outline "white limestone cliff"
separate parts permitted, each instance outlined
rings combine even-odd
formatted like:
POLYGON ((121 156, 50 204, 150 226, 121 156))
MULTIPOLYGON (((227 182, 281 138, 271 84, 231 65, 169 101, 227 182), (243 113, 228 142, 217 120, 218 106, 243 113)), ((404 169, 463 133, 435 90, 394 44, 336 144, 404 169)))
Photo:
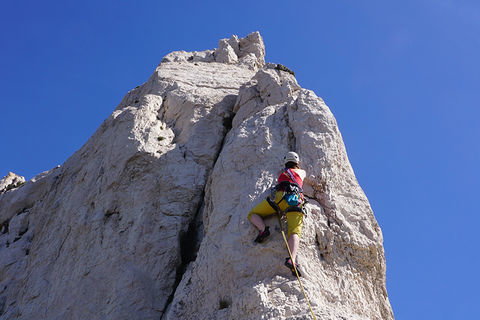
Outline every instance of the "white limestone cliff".
POLYGON ((6 176, 1 179, 0 180, 0 193, 3 193, 10 190, 17 188, 25 183, 25 178, 21 176, 14 174, 16 173, 9 172, 6 176))
POLYGON ((296 280, 282 264, 286 251, 274 217, 266 222, 275 230, 267 243, 254 245, 255 230, 245 218, 248 211, 274 182, 285 151, 297 151, 308 174, 305 183, 305 193, 310 200, 298 259, 305 271, 303 281, 318 319, 393 319, 385 285, 385 264, 381 231, 351 168, 336 121, 325 103, 311 91, 301 88, 292 74, 277 65, 264 63, 265 49, 261 35, 257 32, 240 39, 235 36, 220 41, 218 49, 199 52, 174 52, 167 55, 147 82, 129 92, 116 109, 81 149, 60 166, 37 176, 20 187, 0 193, 0 319, 309 319, 309 310, 296 280))

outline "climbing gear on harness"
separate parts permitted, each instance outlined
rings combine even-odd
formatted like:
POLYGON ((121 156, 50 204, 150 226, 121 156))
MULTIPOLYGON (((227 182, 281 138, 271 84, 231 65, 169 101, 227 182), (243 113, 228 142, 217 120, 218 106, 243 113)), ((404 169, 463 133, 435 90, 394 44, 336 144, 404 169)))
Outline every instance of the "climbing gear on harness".
POLYGON ((300 160, 298 154, 294 152, 289 152, 285 155, 284 159, 284 163, 293 162, 297 164, 301 161, 300 160))
POLYGON ((296 206, 290 206, 292 207, 288 207, 285 211, 285 213, 292 212, 297 212, 304 213, 304 209, 302 207, 296 206))
POLYGON ((260 231, 257 237, 255 238, 254 242, 261 243, 270 235, 269 226, 266 226, 264 230, 265 231, 260 231))
POLYGON ((303 193, 302 186, 303 182, 299 176, 290 169, 286 168, 278 178, 279 183, 275 186, 276 190, 284 191, 284 198, 290 206, 297 206, 303 203, 303 193))
MULTIPOLYGON (((298 203, 294 205, 291 205, 289 202, 290 207, 289 207, 284 211, 282 211, 278 205, 272 197, 268 196, 266 199, 269 204, 277 213, 281 212, 282 214, 282 216, 288 212, 299 212, 305 214, 306 212, 303 207, 303 206, 298 205, 301 203, 298 203)), ((285 199, 286 201, 285 196, 281 199, 285 199)), ((287 202, 288 204, 288 199, 287 202)))
POLYGON ((287 202, 290 206, 297 206, 303 203, 303 196, 302 192, 303 192, 302 188, 297 184, 293 182, 287 181, 283 181, 275 187, 277 190, 285 192, 283 197, 287 202))
POLYGON ((299 277, 302 277, 302 273, 300 271, 300 265, 296 263, 295 262, 295 267, 293 266, 292 261, 290 257, 286 257, 285 259, 285 263, 284 263, 287 268, 289 268, 292 273, 293 276, 296 276, 295 270, 295 268, 298 273, 299 277))
POLYGON ((288 193, 287 195, 286 193, 284 197, 288 204, 292 206, 296 206, 300 204, 300 195, 296 193, 288 193))

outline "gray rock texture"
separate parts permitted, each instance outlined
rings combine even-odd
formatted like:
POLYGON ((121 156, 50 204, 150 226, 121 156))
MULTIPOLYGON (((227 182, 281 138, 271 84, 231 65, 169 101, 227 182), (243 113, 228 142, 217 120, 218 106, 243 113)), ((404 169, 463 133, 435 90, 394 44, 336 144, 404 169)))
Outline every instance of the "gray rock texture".
POLYGON ((0 319, 309 319, 310 313, 297 281, 282 264, 287 253, 275 217, 266 221, 274 232, 267 243, 254 245, 255 230, 246 219, 249 209, 264 198, 266 190, 273 184, 285 153, 291 150, 298 152, 306 171, 305 190, 309 203, 298 259, 305 271, 303 282, 318 319, 393 319, 385 285, 385 263, 381 231, 350 165, 336 121, 325 103, 311 91, 301 88, 292 74, 265 63, 265 46, 257 31, 240 40, 237 36, 221 40, 217 49, 198 52, 174 52, 167 55, 146 83, 130 91, 84 146, 60 166, 36 176, 21 187, 0 193, 0 319))

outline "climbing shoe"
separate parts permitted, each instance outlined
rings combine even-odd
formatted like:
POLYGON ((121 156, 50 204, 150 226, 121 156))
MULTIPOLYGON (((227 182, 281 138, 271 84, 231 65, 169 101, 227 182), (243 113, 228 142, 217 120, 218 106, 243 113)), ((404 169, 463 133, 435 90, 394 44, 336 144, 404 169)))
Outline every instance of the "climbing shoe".
MULTIPOLYGON (((292 263, 292 261, 290 257, 286 257, 288 258, 285 258, 285 263, 284 263, 287 268, 289 268, 293 276, 296 276, 295 269, 292 263)), ((295 262, 295 266, 299 277, 303 276, 302 275, 300 269, 300 265, 296 263, 295 262)))
POLYGON ((263 232, 261 230, 258 235, 255 239, 254 242, 261 243, 270 235, 269 226, 266 226, 263 232))

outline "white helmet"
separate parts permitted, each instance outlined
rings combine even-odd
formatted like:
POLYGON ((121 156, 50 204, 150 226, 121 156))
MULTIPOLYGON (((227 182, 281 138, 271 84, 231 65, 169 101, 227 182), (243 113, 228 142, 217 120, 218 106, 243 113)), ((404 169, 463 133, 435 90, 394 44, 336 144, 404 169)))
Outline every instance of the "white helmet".
POLYGON ((293 162, 297 164, 301 161, 300 160, 298 154, 294 152, 289 152, 285 155, 284 159, 284 163, 293 162))

